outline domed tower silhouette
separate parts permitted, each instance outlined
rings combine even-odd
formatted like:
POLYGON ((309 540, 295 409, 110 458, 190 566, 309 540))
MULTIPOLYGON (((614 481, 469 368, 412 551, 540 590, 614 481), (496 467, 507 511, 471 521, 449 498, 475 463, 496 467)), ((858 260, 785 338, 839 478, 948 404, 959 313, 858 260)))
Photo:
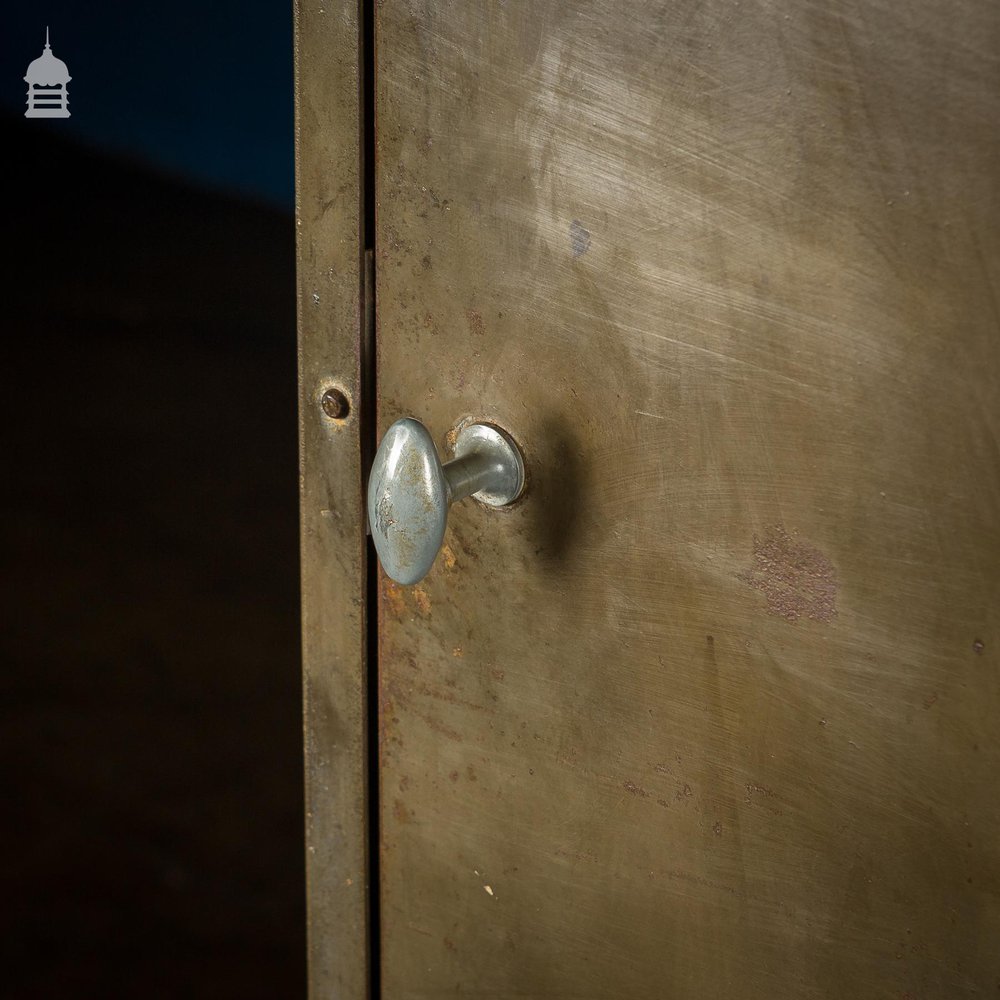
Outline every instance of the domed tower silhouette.
POLYGON ((30 63, 24 79, 28 84, 28 94, 26 118, 70 118, 68 107, 68 83, 71 79, 66 64, 52 54, 49 39, 49 31, 47 26, 46 31, 46 42, 41 56, 30 63))

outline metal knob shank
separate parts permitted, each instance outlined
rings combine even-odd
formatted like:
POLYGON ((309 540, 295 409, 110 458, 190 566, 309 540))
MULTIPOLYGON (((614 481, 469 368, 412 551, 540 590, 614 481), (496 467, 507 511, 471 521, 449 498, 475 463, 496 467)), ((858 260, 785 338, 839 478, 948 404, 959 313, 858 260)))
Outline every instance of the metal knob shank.
POLYGON ((394 580, 404 585, 419 582, 429 571, 443 542, 449 505, 471 495, 490 506, 503 506, 514 501, 524 487, 524 464, 517 446, 502 430, 486 424, 469 424, 458 433, 454 460, 442 465, 428 430, 414 418, 402 418, 387 430, 375 457, 368 484, 368 515, 371 532, 383 569, 394 580))

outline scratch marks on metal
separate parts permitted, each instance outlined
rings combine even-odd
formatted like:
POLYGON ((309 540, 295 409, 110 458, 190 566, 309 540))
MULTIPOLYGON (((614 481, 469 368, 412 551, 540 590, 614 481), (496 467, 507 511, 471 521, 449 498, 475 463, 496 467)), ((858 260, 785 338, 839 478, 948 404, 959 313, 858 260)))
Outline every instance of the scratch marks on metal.
POLYGON ((768 613, 793 622, 803 617, 816 621, 829 622, 837 615, 836 600, 838 585, 836 570, 824 554, 812 546, 795 538, 781 525, 768 528, 763 538, 755 534, 753 544, 753 565, 739 576, 742 581, 766 595, 768 613))
POLYGON ((591 234, 582 224, 579 220, 573 220, 569 228, 570 245, 571 253, 574 259, 581 257, 590 249, 591 241, 591 234))

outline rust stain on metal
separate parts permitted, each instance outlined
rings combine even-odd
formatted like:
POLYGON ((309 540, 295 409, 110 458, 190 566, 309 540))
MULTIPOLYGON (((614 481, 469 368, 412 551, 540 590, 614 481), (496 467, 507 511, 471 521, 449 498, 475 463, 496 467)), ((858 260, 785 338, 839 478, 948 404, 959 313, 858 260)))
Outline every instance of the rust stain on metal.
POLYGON ((397 821, 402 824, 412 822, 415 814, 398 798, 394 800, 393 813, 397 821))
POLYGON ((476 310, 470 309, 466 311, 466 317, 470 332, 474 335, 479 336, 483 336, 485 332, 484 321, 482 315, 476 310))
POLYGON ((428 616, 431 611, 431 605, 429 596, 426 590, 419 586, 414 586, 412 590, 416 606, 421 615, 428 616))
POLYGON ((394 616, 398 618, 403 616, 406 610, 406 604, 402 589, 400 586, 389 578, 383 575, 382 579, 383 585, 383 596, 389 608, 394 616))
POLYGON ((420 715, 419 717, 425 722, 430 729, 456 742, 464 742, 462 734, 450 728, 434 717, 429 715, 420 715))
POLYGON ((426 697, 479 712, 492 712, 493 710, 475 702, 460 698, 451 691, 442 691, 435 689, 424 683, 419 683, 416 687, 417 693, 426 697))
POLYGON ((741 580, 764 594, 767 600, 768 613, 793 622, 803 617, 816 621, 829 622, 837 615, 836 602, 838 584, 836 571, 829 559, 818 549, 793 537, 783 526, 778 525, 768 529, 763 538, 755 534, 753 544, 753 565, 738 576, 741 580))

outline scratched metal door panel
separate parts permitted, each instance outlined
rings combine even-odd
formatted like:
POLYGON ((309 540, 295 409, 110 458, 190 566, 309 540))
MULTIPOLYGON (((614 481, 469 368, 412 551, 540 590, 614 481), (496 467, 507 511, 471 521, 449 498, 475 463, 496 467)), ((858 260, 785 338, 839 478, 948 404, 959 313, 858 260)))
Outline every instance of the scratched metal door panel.
POLYGON ((530 480, 524 500, 502 513, 466 501, 452 509, 444 549, 428 578, 411 589, 380 582, 382 984, 385 997, 949 997, 995 993, 1000 976, 1000 748, 998 744, 1000 335, 995 285, 1000 274, 1000 8, 967 1, 814 5, 704 2, 428 4, 386 0, 377 7, 379 433, 403 414, 424 420, 445 454, 459 420, 482 417, 506 427, 525 448, 530 480))

